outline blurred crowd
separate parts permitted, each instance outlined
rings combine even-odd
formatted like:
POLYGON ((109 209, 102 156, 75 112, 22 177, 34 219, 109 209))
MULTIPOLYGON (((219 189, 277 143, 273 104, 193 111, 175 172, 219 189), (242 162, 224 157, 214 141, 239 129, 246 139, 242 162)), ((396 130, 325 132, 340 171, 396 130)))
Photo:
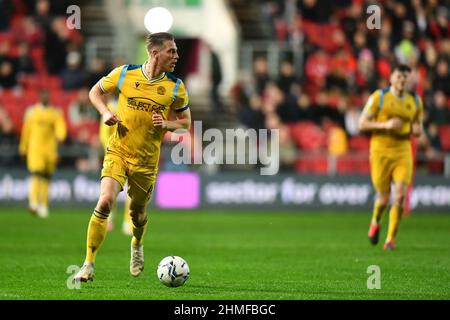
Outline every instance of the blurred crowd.
MULTIPOLYGON (((419 161, 430 172, 442 173, 443 167, 443 155, 450 150, 450 0, 371 1, 370 4, 378 4, 381 9, 380 29, 368 28, 366 10, 369 3, 362 0, 265 0, 258 2, 264 24, 271 26, 272 40, 290 44, 293 53, 287 54, 279 62, 277 76, 270 73, 266 55, 254 55, 251 81, 240 81, 231 92, 232 104, 237 110, 239 123, 248 128, 280 129, 281 168, 311 173, 368 173, 368 136, 360 133, 357 125, 361 110, 373 90, 387 86, 392 62, 404 62, 412 67, 410 88, 424 98, 426 134, 415 142, 419 161), (302 53, 302 66, 294 65, 294 55, 302 53)), ((69 137, 64 146, 78 148, 66 165, 74 165, 83 171, 99 169, 96 159, 100 149, 98 135, 98 115, 88 99, 88 90, 109 70, 124 63, 120 58, 110 66, 97 57, 87 67, 83 54, 84 39, 80 30, 68 28, 66 24, 66 9, 71 3, 67 0, 13 0, 0 2, 0 150, 12 150, 17 142, 26 108, 37 102, 40 88, 50 89, 52 105, 63 108, 69 130, 69 137)), ((213 104, 218 106, 217 86, 221 75, 215 75, 213 104)), ((17 159, 12 157, 1 157, 2 165, 14 165, 17 159)))
POLYGON ((280 61, 278 76, 270 75, 266 55, 254 56, 252 81, 242 81, 233 88, 233 101, 243 125, 250 128, 279 128, 282 156, 285 167, 305 172, 330 172, 330 157, 337 160, 337 171, 343 173, 368 172, 368 136, 359 133, 357 123, 362 108, 372 92, 388 86, 391 65, 396 62, 406 63, 412 67, 410 89, 423 97, 425 109, 425 133, 416 143, 419 162, 423 162, 429 172, 441 173, 443 169, 443 153, 450 151, 450 91, 450 2, 433 0, 385 1, 340 0, 336 1, 314 0, 282 0, 274 1, 266 0, 261 8, 264 18, 272 27, 273 41, 288 41, 293 47, 302 45, 304 63, 301 70, 295 67, 292 55, 287 55, 280 61), (370 29, 366 23, 369 16, 366 12, 368 4, 378 4, 381 9, 380 29, 370 29))
MULTIPOLYGON (((66 23, 67 17, 66 9, 72 2, 64 0, 53 1, 45 0, 13 0, 0 2, 0 149, 11 151, 3 154, 0 165, 17 165, 16 150, 24 115, 27 108, 39 102, 39 90, 46 89, 50 91, 50 100, 52 105, 63 109, 70 135, 61 150, 67 150, 62 164, 78 168, 83 171, 97 170, 99 166, 97 158, 102 149, 99 145, 99 115, 89 101, 88 93, 90 88, 113 67, 108 65, 100 58, 94 59, 87 67, 84 58, 84 39, 80 30, 69 28, 66 23)), ((119 58, 114 64, 124 64, 119 58)))

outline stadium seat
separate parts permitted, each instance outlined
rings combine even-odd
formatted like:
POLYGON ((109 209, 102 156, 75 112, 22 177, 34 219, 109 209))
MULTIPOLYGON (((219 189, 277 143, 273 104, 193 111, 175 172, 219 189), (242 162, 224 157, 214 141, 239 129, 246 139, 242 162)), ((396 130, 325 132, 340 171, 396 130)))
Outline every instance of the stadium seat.
POLYGON ((442 159, 431 159, 427 161, 427 169, 429 173, 434 174, 442 174, 444 171, 444 163, 442 159))
POLYGON ((40 86, 41 85, 39 77, 35 74, 32 74, 28 75, 23 75, 19 80, 19 82, 23 89, 28 91, 29 90, 37 90, 40 86))
POLYGON ((439 135, 442 148, 445 151, 450 151, 450 125, 444 125, 439 128, 439 135))
POLYGON ((295 168, 297 172, 304 174, 309 174, 328 175, 328 159, 326 154, 322 153, 317 154, 304 154, 299 156, 295 163, 295 168))
POLYGON ((300 122, 294 124, 289 127, 290 129, 291 136, 296 144, 300 149, 305 150, 311 151, 324 149, 326 147, 327 139, 325 132, 318 126, 312 122, 306 121, 300 122))
POLYGON ((0 96, 0 101, 4 106, 6 110, 10 116, 14 126, 14 131, 19 134, 22 126, 23 118, 25 110, 23 96, 22 92, 18 91, 10 90, 4 90, 0 96))
POLYGON ((350 150, 359 151, 365 151, 369 150, 370 144, 370 140, 367 136, 363 135, 358 135, 360 136, 356 136, 350 137, 349 142, 349 148, 350 150))
POLYGON ((354 174, 368 174, 370 171, 369 154, 364 152, 365 153, 350 153, 346 155, 342 156, 337 159, 336 168, 337 173, 344 175, 349 174, 349 175, 354 174))

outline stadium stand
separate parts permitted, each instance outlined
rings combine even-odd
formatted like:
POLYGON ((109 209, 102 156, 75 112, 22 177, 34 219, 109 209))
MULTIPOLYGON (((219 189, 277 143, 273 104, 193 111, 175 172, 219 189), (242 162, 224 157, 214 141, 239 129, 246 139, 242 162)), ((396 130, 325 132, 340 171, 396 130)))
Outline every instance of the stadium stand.
MULTIPOLYGON (((323 0, 277 1, 266 0, 261 2, 229 0, 231 7, 248 8, 239 11, 238 22, 246 24, 242 36, 244 41, 261 38, 279 43, 290 43, 294 47, 299 36, 302 40, 302 67, 294 65, 291 52, 280 59, 276 76, 269 72, 267 56, 255 54, 251 81, 244 80, 236 84, 225 103, 229 105, 226 112, 236 111, 235 121, 246 127, 268 128, 268 119, 276 117, 280 128, 290 133, 287 138, 296 147, 297 157, 291 160, 290 167, 301 172, 311 171, 329 175, 330 126, 336 126, 345 130, 346 153, 336 156, 336 174, 368 173, 368 136, 359 133, 354 123, 370 93, 377 88, 386 86, 391 64, 395 61, 405 62, 413 66, 412 87, 424 98, 426 135, 417 142, 417 156, 424 169, 432 173, 442 173, 444 153, 450 153, 450 20, 449 1, 382 1, 382 25, 380 31, 366 28, 366 3, 361 0, 341 0, 330 3, 323 0), (253 18, 242 16, 242 12, 252 12, 253 18)), ((19 136, 26 107, 36 102, 39 88, 50 88, 52 102, 63 109, 70 128, 70 136, 66 146, 76 142, 80 125, 70 124, 69 106, 76 102, 80 90, 93 84, 104 72, 112 67, 100 59, 85 62, 84 35, 78 30, 68 30, 63 19, 68 1, 26 0, 2 1, 0 28, 0 100, 13 124, 13 131, 19 136), (90 68, 83 68, 87 63, 91 63, 90 68)), ((93 148, 97 146, 96 138, 97 124, 90 123, 84 127, 93 138, 89 139, 93 148)))

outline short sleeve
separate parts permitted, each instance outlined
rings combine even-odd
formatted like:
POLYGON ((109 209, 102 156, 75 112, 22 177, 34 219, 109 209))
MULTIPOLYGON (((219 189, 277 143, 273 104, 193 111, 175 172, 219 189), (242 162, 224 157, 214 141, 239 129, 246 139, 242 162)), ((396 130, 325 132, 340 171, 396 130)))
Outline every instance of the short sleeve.
POLYGON ((373 116, 377 114, 379 110, 380 94, 378 90, 377 90, 370 96, 367 102, 364 107, 363 112, 364 114, 368 115, 373 116))
POLYGON ((118 85, 118 83, 121 71, 123 69, 123 65, 112 70, 108 75, 101 78, 98 82, 99 85, 101 89, 104 93, 110 93, 115 91, 118 85))
POLYGON ((174 91, 174 95, 173 110, 175 110, 175 112, 180 112, 184 111, 188 109, 189 98, 188 93, 183 82, 179 79, 179 86, 178 83, 175 86, 174 91))

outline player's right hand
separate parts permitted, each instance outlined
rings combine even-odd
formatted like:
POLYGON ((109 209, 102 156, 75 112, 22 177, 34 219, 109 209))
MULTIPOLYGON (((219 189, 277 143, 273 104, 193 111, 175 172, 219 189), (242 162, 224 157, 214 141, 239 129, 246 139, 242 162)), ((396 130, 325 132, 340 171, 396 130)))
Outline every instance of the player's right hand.
POLYGON ((403 122, 400 118, 396 117, 395 117, 393 118, 392 118, 387 121, 386 122, 386 129, 389 130, 393 130, 402 128, 403 122))
POLYGON ((122 121, 118 118, 118 116, 117 115, 110 111, 107 111, 103 113, 102 118, 102 122, 107 125, 110 126, 122 121))

